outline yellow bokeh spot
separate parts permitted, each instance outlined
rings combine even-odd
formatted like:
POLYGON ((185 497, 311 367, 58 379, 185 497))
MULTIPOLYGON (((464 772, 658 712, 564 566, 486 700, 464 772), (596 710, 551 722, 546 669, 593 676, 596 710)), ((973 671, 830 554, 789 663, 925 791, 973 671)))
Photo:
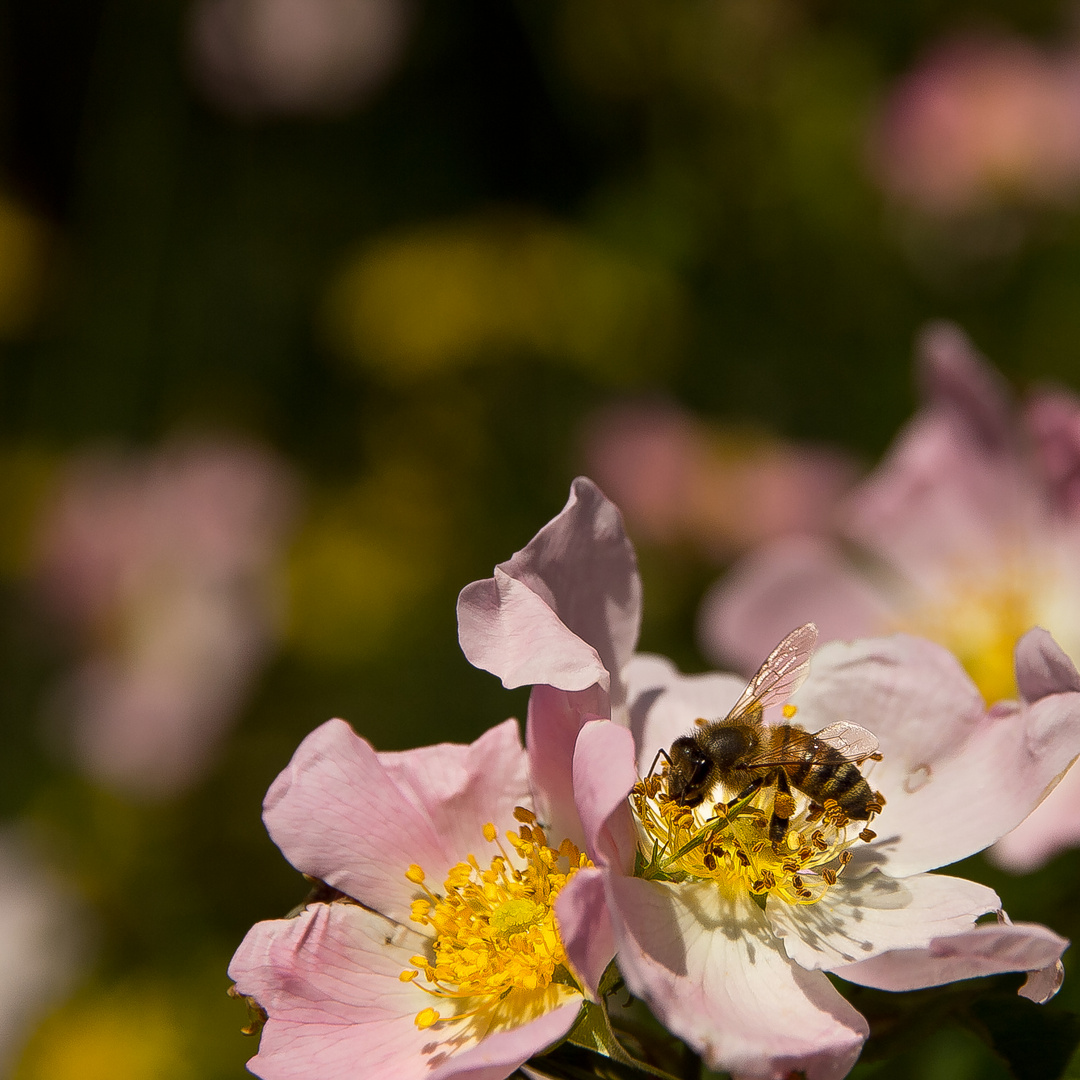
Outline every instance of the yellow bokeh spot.
POLYGON ((4 508, 5 527, 0 530, 0 577, 24 575, 31 567, 36 531, 42 510, 56 477, 57 457, 42 449, 24 446, 0 454, 0 503, 4 508))
POLYGON ((191 1058, 183 1025, 167 1004, 152 997, 126 991, 109 993, 71 1004, 48 1018, 32 1037, 14 1073, 13 1080, 195 1080, 198 1072, 191 1058))
POLYGON ((438 581, 443 565, 447 529, 445 499, 436 480, 413 462, 389 460, 382 465, 378 473, 352 488, 325 497, 301 528, 289 556, 289 603, 286 633, 290 642, 309 659, 334 664, 350 663, 382 653, 396 637, 438 581))
POLYGON ((910 613, 894 628, 929 638, 943 644, 956 655, 989 704, 1018 696, 1014 671, 1014 651, 1019 638, 1036 624, 1035 606, 1036 582, 1028 575, 1016 573, 985 581, 969 581, 958 575, 956 584, 933 603, 926 604, 910 613))
POLYGON ((31 326, 40 309, 45 290, 51 241, 49 227, 42 221, 8 198, 0 195, 0 337, 9 338, 22 334, 31 326))
POLYGON ((574 363, 618 383, 652 371, 671 354, 681 320, 681 303, 674 283, 666 274, 610 250, 568 226, 538 218, 506 213, 436 225, 385 239, 359 254, 338 279, 328 304, 328 329, 339 350, 391 382, 411 382, 439 371, 459 368, 478 359, 525 353, 574 363))

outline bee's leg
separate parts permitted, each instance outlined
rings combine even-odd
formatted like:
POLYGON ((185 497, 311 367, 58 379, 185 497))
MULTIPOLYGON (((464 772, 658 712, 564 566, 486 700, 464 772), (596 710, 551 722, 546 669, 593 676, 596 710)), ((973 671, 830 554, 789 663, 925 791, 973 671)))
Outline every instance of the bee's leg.
POLYGON ((764 780, 764 776, 758 776, 748 784, 744 790, 740 792, 738 796, 726 805, 729 807, 741 802, 751 796, 761 787, 764 780))
POLYGON ((770 821, 769 832, 770 838, 775 844, 783 841, 787 834, 789 820, 794 812, 795 806, 786 772, 782 769, 778 769, 771 778, 774 782, 777 790, 774 796, 773 811, 770 821))
POLYGON ((654 758, 653 762, 644 778, 647 779, 652 776, 661 757, 663 757, 668 763, 670 766, 671 760, 666 750, 660 748, 654 758))

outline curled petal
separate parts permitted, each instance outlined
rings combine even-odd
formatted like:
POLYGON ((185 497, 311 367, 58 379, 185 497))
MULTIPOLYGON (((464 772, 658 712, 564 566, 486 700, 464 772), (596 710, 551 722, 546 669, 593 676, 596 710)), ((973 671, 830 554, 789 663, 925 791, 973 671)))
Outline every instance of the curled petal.
POLYGON ((1000 908, 1000 901, 992 889, 968 880, 932 874, 918 875, 899 880, 874 872, 861 877, 844 876, 814 905, 767 904, 766 912, 776 934, 782 938, 787 955, 805 968, 827 970, 899 948, 926 946, 933 938, 971 928, 979 915, 1000 908))
POLYGON ((1018 991, 1019 995, 1027 998, 1037 1004, 1044 1004, 1055 996, 1062 986, 1064 977, 1064 967, 1060 959, 1051 964, 1039 970, 1029 972, 1027 978, 1018 991))
POLYGON ((623 699, 617 676, 634 652, 641 618, 641 589, 634 550, 625 534, 619 511, 588 478, 575 479, 565 509, 537 533, 527 546, 497 568, 495 578, 466 587, 459 601, 459 637, 469 660, 507 680, 503 672, 518 672, 510 686, 544 682, 569 690, 585 689, 595 678, 583 683, 581 674, 570 681, 538 676, 527 662, 528 636, 541 632, 546 646, 555 649, 550 658, 533 649, 538 666, 554 661, 555 672, 571 667, 570 644, 555 641, 551 629, 543 624, 535 605, 501 579, 512 579, 551 611, 572 635, 595 650, 601 668, 614 678, 612 693, 618 705, 623 699), (506 640, 509 632, 516 640, 506 640))
POLYGON ((1036 627, 1025 634, 1017 644, 1015 651, 1015 668, 1017 685, 1023 701, 1030 704, 1050 695, 1071 692, 1080 692, 1080 674, 1074 664, 1044 628, 1036 627))
MULTIPOLYGON (((1042 973, 1044 969, 1054 968, 1069 942, 1041 925, 1019 923, 978 926, 961 934, 933 939, 926 947, 890 952, 869 960, 835 969, 838 975, 857 984, 893 991, 910 990, 939 985, 967 978, 1018 971, 1042 973)), ((1046 990, 1052 978, 1041 976, 1032 992, 1046 990)))
POLYGON ((764 915, 748 897, 726 898, 710 883, 678 886, 608 875, 609 897, 613 907, 620 968, 631 991, 646 1001, 660 1021, 704 1056, 709 1067, 749 1080, 777 1080, 801 1069, 810 1080, 838 1080, 849 1072, 869 1031, 866 1022, 835 990, 822 973, 806 971, 786 958, 768 927, 764 915))
POLYGON ((496 674, 507 688, 546 683, 565 690, 583 690, 597 682, 606 690, 610 683, 609 673, 596 650, 567 627, 546 599, 536 593, 527 585, 496 568, 493 578, 475 582, 463 589, 458 600, 459 642, 466 657, 473 665, 496 674))

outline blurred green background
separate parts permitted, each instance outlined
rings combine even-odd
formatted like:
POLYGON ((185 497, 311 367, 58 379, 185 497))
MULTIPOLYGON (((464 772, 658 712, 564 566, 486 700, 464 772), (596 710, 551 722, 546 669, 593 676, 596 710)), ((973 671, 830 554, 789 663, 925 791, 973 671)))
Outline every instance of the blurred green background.
MULTIPOLYGON (((255 1045, 238 1034, 246 1011, 226 997, 228 957, 253 921, 285 914, 306 892, 260 826, 261 796, 303 736, 329 716, 344 716, 380 750, 475 737, 527 701, 468 665, 456 647, 456 592, 511 554, 563 505, 571 478, 585 468, 594 410, 623 400, 677 403, 738 440, 786 439, 832 445, 870 464, 913 409, 911 341, 927 318, 954 318, 1020 389, 1045 379, 1080 386, 1080 200, 1069 183, 1049 197, 1017 169, 943 210, 891 189, 874 162, 873 131, 892 87, 938 42, 963 34, 1016 36, 1048 55, 1071 57, 1074 9, 1058 0, 870 4, 839 0, 325 0, 314 31, 294 3, 252 0, 5 0, 0 30, 0 812, 23 861, 7 872, 17 887, 44 873, 59 902, 57 930, 42 931, 42 957, 71 931, 70 964, 4 1039, 2 1067, 19 1080, 238 1078, 255 1045), (219 713, 222 733, 192 779, 162 794, 107 782, 81 765, 73 699, 56 689, 88 657, 125 655, 123 638, 143 625, 114 596, 71 628, 65 588, 49 586, 43 526, 73 465, 91 454, 145 466, 167 447, 206 438, 260 448, 286 492, 273 550, 243 580, 262 597, 263 636, 219 713)), ((973 1078, 1024 1075, 976 1037, 987 1008, 943 992, 901 1007, 866 992, 859 1000, 878 1023, 859 1076, 973 1078)), ((639 546, 646 597, 642 645, 700 671, 692 619, 719 562, 685 537, 662 543, 629 523, 639 546)), ((1028 879, 1012 878, 976 859, 962 870, 997 887, 1012 915, 1077 935, 1080 856, 1067 853, 1028 879)), ((997 1006, 1065 1061, 1076 1042, 1080 987, 1071 975, 1057 1001, 1035 1021, 999 980, 997 1006)), ((168 623, 174 580, 152 616, 168 623)))

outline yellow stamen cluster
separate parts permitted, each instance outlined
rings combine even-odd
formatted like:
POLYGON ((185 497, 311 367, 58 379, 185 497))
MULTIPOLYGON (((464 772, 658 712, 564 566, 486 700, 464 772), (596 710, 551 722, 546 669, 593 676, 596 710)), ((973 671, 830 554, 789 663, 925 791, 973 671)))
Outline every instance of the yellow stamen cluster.
MULTIPOLYGON (((655 775, 636 784, 630 799, 641 830, 642 875, 666 880, 713 880, 731 895, 747 893, 760 897, 772 897, 793 904, 813 904, 822 898, 852 858, 850 848, 859 840, 870 842, 876 835, 861 822, 853 823, 837 802, 829 799, 822 807, 796 792, 794 796, 764 788, 738 804, 704 804, 695 808, 681 807, 667 796, 665 778, 655 775), (779 817, 788 819, 786 834, 781 841, 770 840, 770 822, 774 806, 779 817)), ((879 795, 870 809, 880 810, 883 804, 879 795)))
POLYGON ((593 865, 568 839, 553 849, 531 811, 518 807, 514 815, 521 823, 518 833, 506 833, 513 855, 498 840, 494 824, 485 825, 484 838, 500 848, 485 871, 473 854, 450 869, 441 896, 425 886, 423 869, 413 864, 405 876, 427 894, 413 901, 411 919, 434 930, 433 957, 413 956, 414 969, 401 972, 401 981, 412 981, 423 975, 423 989, 453 1006, 453 1012, 444 1018, 435 1008, 425 1008, 416 1017, 417 1026, 424 1029, 443 1020, 453 1020, 476 1014, 491 1002, 506 999, 516 991, 537 991, 555 981, 572 982, 554 913, 554 900, 578 868, 593 865))

